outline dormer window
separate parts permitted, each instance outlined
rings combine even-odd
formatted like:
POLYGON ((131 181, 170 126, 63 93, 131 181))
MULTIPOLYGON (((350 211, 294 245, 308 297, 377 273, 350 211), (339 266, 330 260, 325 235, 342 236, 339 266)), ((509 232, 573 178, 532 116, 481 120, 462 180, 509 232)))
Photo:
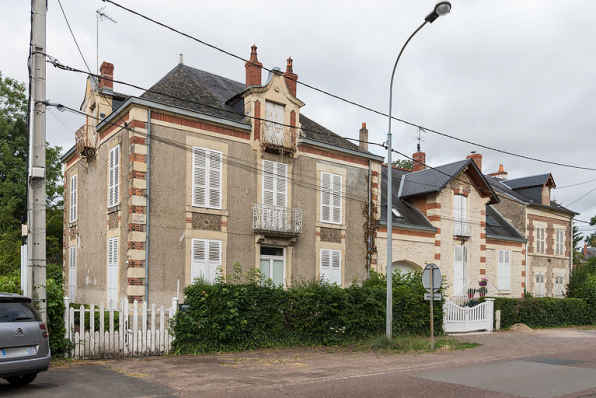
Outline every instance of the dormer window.
POLYGON ((454 219, 454 235, 459 236, 471 236, 470 226, 470 222, 467 215, 467 197, 456 193, 453 197, 454 199, 453 203, 454 219))
POLYGON ((266 113, 265 117, 266 121, 264 128, 264 142, 276 145, 283 146, 284 142, 284 106, 280 104, 268 101, 266 101, 266 113))
POLYGON ((395 208, 392 208, 392 214, 397 218, 403 219, 403 215, 395 208))

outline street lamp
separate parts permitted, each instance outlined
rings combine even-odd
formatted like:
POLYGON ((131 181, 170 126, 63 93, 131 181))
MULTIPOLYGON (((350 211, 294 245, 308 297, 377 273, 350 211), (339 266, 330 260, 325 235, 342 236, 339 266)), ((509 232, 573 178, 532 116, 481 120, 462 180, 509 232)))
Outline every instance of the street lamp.
POLYGON ((432 12, 425 17, 425 21, 416 29, 404 44, 395 62, 391 77, 389 104, 389 123, 387 139, 388 160, 387 197, 387 255, 386 276, 387 286, 386 337, 392 339, 392 303, 393 299, 392 288, 392 207, 392 136, 391 132, 392 112, 392 94, 394 77, 397 65, 404 50, 414 35, 420 31, 425 24, 431 23, 441 16, 447 15, 451 9, 451 3, 447 1, 443 1, 436 4, 432 12))

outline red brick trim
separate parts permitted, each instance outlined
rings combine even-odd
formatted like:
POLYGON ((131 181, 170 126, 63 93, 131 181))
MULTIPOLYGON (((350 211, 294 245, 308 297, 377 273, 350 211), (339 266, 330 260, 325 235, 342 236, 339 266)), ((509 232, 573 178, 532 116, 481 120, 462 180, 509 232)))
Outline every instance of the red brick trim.
POLYGON ((521 271, 521 276, 524 277, 526 276, 526 274, 525 270, 523 271, 521 271))
POLYGON ((135 299, 137 301, 143 301, 144 297, 145 296, 137 295, 128 295, 128 302, 130 303, 134 303, 135 299))
POLYGON ((144 284, 144 278, 127 278, 128 282, 128 285, 137 286, 143 286, 144 284))
POLYGON ((136 205, 133 205, 129 206, 129 213, 142 214, 146 213, 145 212, 145 206, 136 205))
POLYGON ((480 257, 480 263, 486 263, 486 257, 480 257))
POLYGON ((67 167, 68 167, 77 161, 80 157, 80 155, 78 154, 74 156, 69 160, 67 161, 66 166, 67 167))
POLYGON ((467 197, 468 197, 469 194, 470 193, 461 189, 453 189, 453 194, 456 195, 461 195, 467 197))
POLYGON ((146 128, 147 123, 142 121, 136 120, 132 120, 129 124, 129 128, 139 128, 146 129, 147 127, 146 128))
POLYGON ((133 162, 134 161, 146 163, 146 161, 147 155, 135 153, 131 153, 129 156, 129 161, 133 162))
POLYGON ((128 268, 143 268, 144 266, 144 260, 129 260, 128 268))
MULTIPOLYGON (((403 235, 410 236, 416 236, 421 237, 434 238, 436 233, 430 232, 416 231, 408 230, 397 228, 394 227, 392 231, 393 234, 403 235)), ((383 226, 378 228, 378 232, 387 232, 387 226, 383 226)))
POLYGON ((139 224, 129 223, 129 226, 128 231, 144 232, 145 231, 145 227, 143 224, 139 224))
POLYGON ((498 245, 516 247, 522 248, 523 244, 522 242, 513 242, 496 239, 490 238, 489 238, 485 240, 487 244, 498 245))
POLYGON ((480 273, 481 275, 485 275, 486 273, 486 269, 480 269, 480 273))
POLYGON ((245 131, 239 131, 198 121, 161 113, 152 111, 151 118, 157 120, 182 126, 199 129, 220 134, 231 136, 243 139, 250 140, 250 133, 245 131))
POLYGON ((129 241, 128 244, 128 249, 135 250, 144 250, 145 246, 145 242, 129 241))
POLYGON ((440 260, 441 256, 440 257, 440 253, 435 253, 434 255, 434 259, 436 260, 440 260))
POLYGON ((480 245, 480 250, 482 251, 486 250, 486 245, 480 245))
POLYGON ((439 240, 435 240, 435 246, 440 247, 441 245, 441 241, 439 240))
POLYGON ((328 151, 310 147, 311 146, 299 145, 298 148, 300 152, 308 153, 316 155, 344 161, 356 164, 367 166, 369 161, 365 159, 360 159, 355 157, 343 154, 335 153, 328 151))
POLYGON ((260 131, 261 123, 260 119, 261 115, 261 105, 260 103, 257 99, 254 106, 255 108, 254 130, 254 140, 260 140, 260 131))
POLYGON ((137 136, 133 136, 131 137, 130 138, 130 142, 131 144, 135 144, 146 145, 146 138, 141 137, 137 136))
POLYGON ((117 129, 122 129, 124 124, 129 118, 129 113, 127 112, 126 114, 122 116, 108 128, 102 132, 99 133, 100 137, 100 140, 102 140, 111 133, 117 129))
POLYGON ((146 179, 146 173, 145 171, 131 170, 129 174, 130 174, 130 177, 128 178, 134 178, 144 180, 146 179))

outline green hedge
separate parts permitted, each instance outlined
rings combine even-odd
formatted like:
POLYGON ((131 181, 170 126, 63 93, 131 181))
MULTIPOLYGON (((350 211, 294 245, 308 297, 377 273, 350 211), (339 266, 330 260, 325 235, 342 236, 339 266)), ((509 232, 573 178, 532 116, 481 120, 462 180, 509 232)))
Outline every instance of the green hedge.
POLYGON ((546 297, 542 298, 495 298, 495 310, 501 310, 501 328, 506 329, 517 323, 522 323, 533 328, 583 325, 594 323, 594 319, 590 320, 590 314, 593 309, 585 300, 573 298, 553 298, 546 297))
MULTIPOLYGON (((175 338, 172 349, 178 354, 188 354, 240 350, 268 347, 310 345, 334 345, 362 340, 384 333, 386 294, 384 275, 373 274, 371 279, 345 289, 322 281, 299 282, 287 288, 252 281, 231 283, 224 280, 211 284, 199 281, 185 289, 186 302, 191 308, 186 312, 179 312, 171 323, 175 338)), ((425 291, 421 283, 421 272, 406 275, 394 274, 394 334, 429 334, 429 303, 423 299, 425 291)), ((442 330, 442 305, 436 301, 434 316, 436 331, 442 330)))

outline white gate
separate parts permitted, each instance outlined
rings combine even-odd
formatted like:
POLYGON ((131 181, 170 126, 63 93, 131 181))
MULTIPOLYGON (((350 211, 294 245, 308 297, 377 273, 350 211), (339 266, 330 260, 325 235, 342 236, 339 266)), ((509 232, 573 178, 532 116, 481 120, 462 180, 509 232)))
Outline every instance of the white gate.
POLYGON ((493 331, 494 313, 494 299, 489 298, 484 302, 473 307, 461 307, 451 302, 445 302, 443 309, 444 313, 443 326, 445 333, 454 333, 485 330, 488 331, 493 331))
POLYGON ((87 309, 82 304, 80 308, 69 308, 69 299, 65 297, 66 311, 64 316, 66 331, 65 337, 74 344, 69 357, 79 359, 123 357, 158 355, 165 355, 169 352, 173 338, 169 332, 169 320, 175 315, 178 300, 173 298, 171 307, 166 308, 162 305, 157 309, 154 303, 149 309, 146 302, 139 303, 136 299, 132 305, 126 300, 122 300, 118 309, 111 307, 106 310, 102 302, 98 307, 91 303, 87 309), (94 320, 98 315, 99 325, 94 320), (78 322, 74 322, 78 316, 78 322))

